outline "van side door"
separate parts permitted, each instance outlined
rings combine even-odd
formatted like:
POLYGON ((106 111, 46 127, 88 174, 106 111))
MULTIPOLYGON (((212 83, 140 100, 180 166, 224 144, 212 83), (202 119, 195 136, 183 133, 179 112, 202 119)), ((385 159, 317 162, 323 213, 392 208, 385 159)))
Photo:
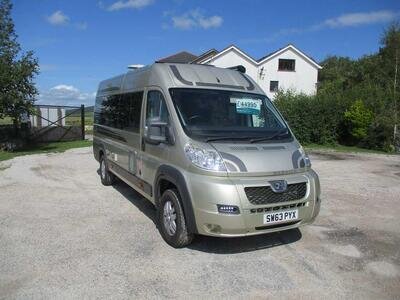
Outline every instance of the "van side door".
POLYGON ((122 95, 121 99, 122 113, 121 115, 124 115, 121 134, 123 135, 126 140, 126 144, 123 148, 123 158, 121 162, 123 167, 130 173, 135 175, 137 170, 136 161, 139 150, 140 152, 141 139, 140 130, 142 105, 144 92, 142 91, 137 91, 133 92, 129 92, 122 95))

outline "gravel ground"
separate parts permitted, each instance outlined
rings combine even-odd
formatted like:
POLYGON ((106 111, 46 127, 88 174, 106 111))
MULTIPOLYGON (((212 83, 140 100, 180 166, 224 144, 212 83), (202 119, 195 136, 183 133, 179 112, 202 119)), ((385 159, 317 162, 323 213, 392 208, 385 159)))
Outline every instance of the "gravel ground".
POLYGON ((314 298, 399 299, 400 292, 400 157, 368 154, 342 154, 323 152, 311 155, 314 168, 320 175, 323 193, 323 201, 320 216, 313 225, 281 233, 236 239, 221 239, 199 236, 189 248, 176 250, 168 246, 161 238, 154 223, 155 212, 152 205, 123 183, 110 187, 101 186, 97 173, 97 162, 93 159, 90 147, 60 153, 26 156, 0 163, 0 298, 8 299, 45 298, 190 298, 245 297, 302 299, 314 298))

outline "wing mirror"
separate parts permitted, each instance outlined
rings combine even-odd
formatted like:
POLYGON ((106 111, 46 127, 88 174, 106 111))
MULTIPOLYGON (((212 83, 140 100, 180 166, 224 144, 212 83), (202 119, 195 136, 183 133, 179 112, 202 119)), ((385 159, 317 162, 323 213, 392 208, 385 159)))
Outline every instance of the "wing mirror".
POLYGON ((144 132, 145 141, 150 144, 157 145, 161 143, 172 144, 174 144, 175 139, 171 128, 167 122, 161 121, 157 118, 153 119, 149 119, 144 132))

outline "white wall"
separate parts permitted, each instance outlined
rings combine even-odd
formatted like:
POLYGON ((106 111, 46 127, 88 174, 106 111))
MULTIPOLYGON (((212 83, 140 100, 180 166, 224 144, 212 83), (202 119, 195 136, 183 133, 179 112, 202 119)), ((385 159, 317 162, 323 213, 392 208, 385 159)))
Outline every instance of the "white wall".
POLYGON ((37 113, 38 114, 32 115, 30 117, 31 125, 34 127, 56 126, 58 125, 65 126, 65 113, 66 113, 65 108, 47 107, 40 107, 40 106, 36 109, 37 113), (62 119, 60 121, 60 118, 64 118, 62 119), (39 117, 42 116, 43 118, 39 117))
POLYGON ((316 91, 316 85, 318 78, 318 69, 294 50, 289 48, 284 52, 267 60, 259 65, 259 69, 264 68, 263 72, 264 74, 263 78, 259 78, 257 82, 272 100, 274 93, 270 91, 270 81, 279 81, 279 88, 286 90, 289 89, 308 94, 314 94, 316 91), (279 59, 295 59, 295 71, 278 71, 278 67, 279 59))
POLYGON ((207 63, 213 65, 214 65, 218 67, 225 68, 231 67, 239 65, 243 65, 246 69, 246 74, 247 74, 254 79, 256 78, 257 72, 257 65, 234 49, 230 50, 232 51, 228 51, 222 55, 217 57, 216 59, 212 59, 207 63))
POLYGON ((238 65, 243 65, 246 69, 246 73, 255 80, 269 97, 273 99, 275 93, 270 92, 270 81, 279 81, 279 89, 292 89, 298 92, 302 92, 308 94, 314 94, 316 91, 316 85, 318 78, 318 68, 306 59, 299 53, 295 50, 289 47, 289 48, 275 56, 269 57, 266 61, 257 62, 244 56, 234 48, 231 49, 222 54, 207 61, 205 63, 214 65, 218 67, 226 68, 238 65), (279 59, 295 59, 295 71, 278 71, 278 63, 279 59), (263 76, 260 77, 260 71, 263 66, 263 76))

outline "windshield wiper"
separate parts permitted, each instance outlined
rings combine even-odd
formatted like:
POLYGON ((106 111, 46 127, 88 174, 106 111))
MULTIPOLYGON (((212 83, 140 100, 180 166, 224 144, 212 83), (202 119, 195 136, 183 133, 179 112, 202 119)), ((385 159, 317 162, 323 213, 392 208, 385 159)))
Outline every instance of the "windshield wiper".
POLYGON ((221 137, 214 137, 208 138, 204 141, 207 142, 217 141, 224 140, 247 140, 251 138, 249 137, 242 137, 228 136, 225 136, 221 137))
POLYGON ((254 143, 263 141, 267 140, 271 140, 277 137, 288 134, 288 129, 285 128, 278 131, 274 134, 270 136, 258 138, 252 139, 251 138, 250 143, 254 143))

